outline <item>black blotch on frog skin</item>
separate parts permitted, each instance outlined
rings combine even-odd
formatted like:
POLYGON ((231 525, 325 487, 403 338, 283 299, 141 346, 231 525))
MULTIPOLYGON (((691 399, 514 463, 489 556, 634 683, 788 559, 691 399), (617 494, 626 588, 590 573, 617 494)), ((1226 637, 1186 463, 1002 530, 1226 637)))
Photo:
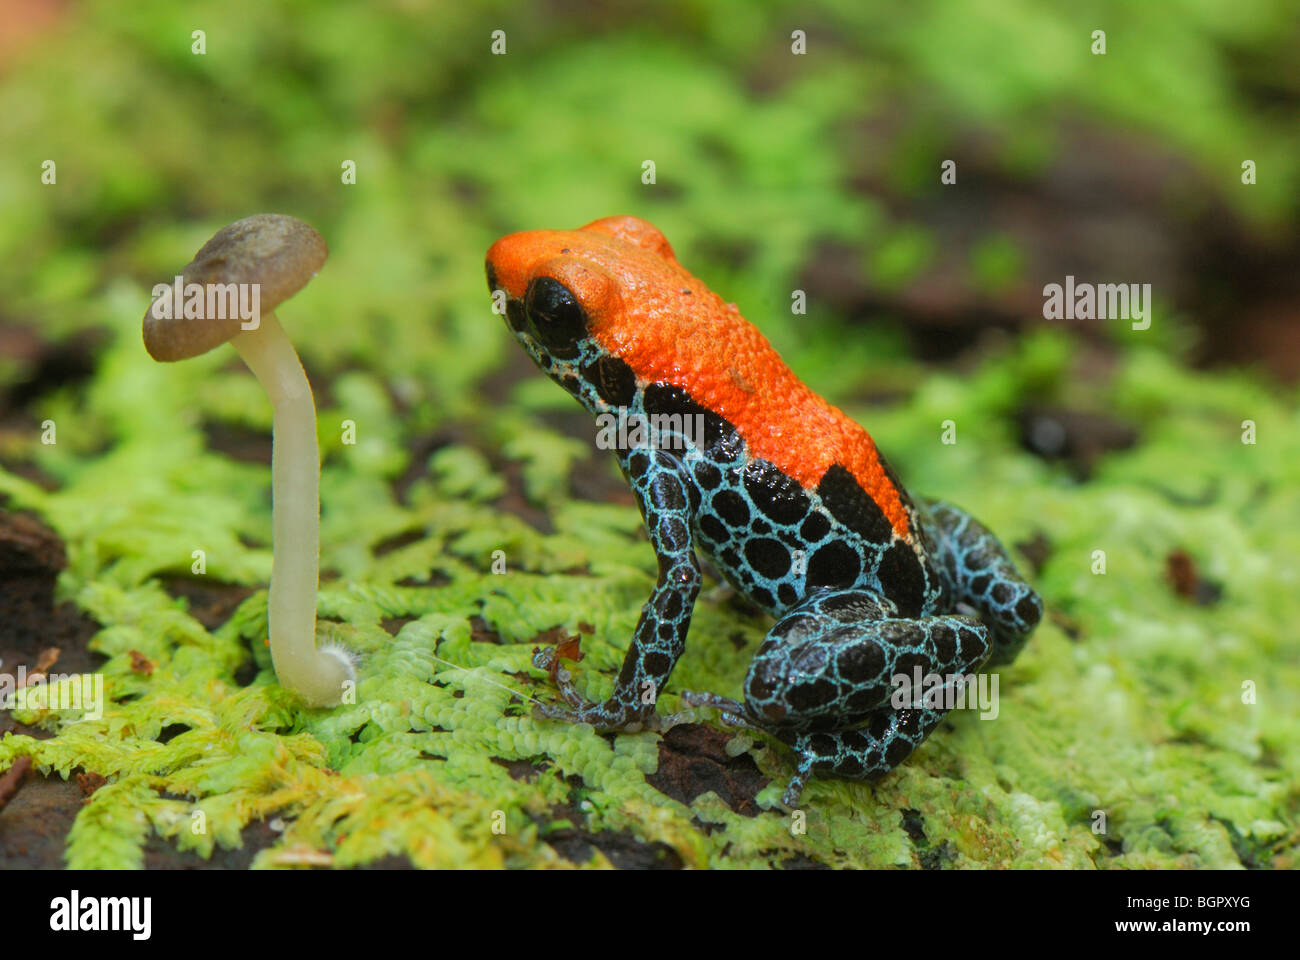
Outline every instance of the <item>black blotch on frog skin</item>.
POLYGON ((792 707, 798 711, 805 712, 833 702, 836 698, 837 690, 836 686, 828 680, 819 679, 810 684, 800 684, 792 687, 787 695, 787 699, 792 707))
POLYGON ((684 417, 703 417, 704 433, 702 443, 706 457, 716 463, 732 462, 740 456, 743 444, 736 429, 724 418, 697 403, 682 387, 661 383, 647 385, 643 400, 646 413, 650 415, 678 415, 684 417))
MULTIPOLYGON (((671 666, 671 662, 667 656, 656 651, 647 653, 645 657, 645 666, 646 672, 655 675, 662 675, 667 673, 671 666)), ((669 636, 663 639, 671 639, 673 631, 671 629, 672 625, 667 624, 663 625, 670 627, 669 636)))
POLYGON ((699 486, 705 490, 714 490, 721 484, 722 476, 718 468, 702 460, 694 468, 695 477, 699 486))
POLYGON ((862 685, 876 681, 878 677, 885 667, 885 656, 879 645, 874 643, 848 645, 841 653, 837 661, 838 674, 844 680, 855 685, 862 685))
POLYGON ((635 657, 626 657, 618 677, 618 683, 625 685, 631 683, 635 675, 638 664, 635 657))
POLYGON ((982 638, 979 631, 972 629, 958 629, 960 655, 963 660, 972 661, 979 659, 988 649, 988 641, 986 636, 982 638))
POLYGON ((862 773, 863 769, 861 761, 850 755, 840 760, 834 769, 838 775, 851 779, 860 777, 862 773))
POLYGON ((712 502, 712 509, 722 520, 734 527, 741 527, 749 521, 750 515, 749 509, 743 498, 733 490, 724 490, 714 496, 712 502))
POLYGON ((638 480, 644 477, 645 473, 649 466, 649 459, 645 453, 637 451, 633 453, 628 460, 628 472, 631 477, 638 480))
POLYGON ((1017 603, 1016 612, 1026 631, 1033 629, 1037 624, 1040 618, 1040 608, 1033 600, 1031 596, 1026 595, 1017 603))
POLYGON ((818 486, 817 492, 826 508, 839 522, 869 542, 886 544, 893 538, 893 528, 880 507, 862 488, 846 468, 836 463, 827 469, 818 486))
POLYGON ((885 762, 891 767, 897 766, 911 751, 915 745, 907 739, 900 737, 891 742, 885 753, 885 762))
POLYGON ((794 534, 783 530, 776 533, 784 543, 794 551, 801 551, 807 554, 807 543, 794 534))
POLYGON ((727 529, 714 515, 708 514, 698 518, 697 523, 701 533, 710 540, 719 544, 726 542, 731 538, 727 529))
POLYGON ((756 572, 769 579, 776 579, 784 576, 791 568, 791 559, 789 551, 779 541, 768 538, 756 538, 748 541, 744 546, 745 557, 756 572))
POLYGON ((923 606, 926 581, 925 574, 914 551, 904 541, 896 541, 882 556, 878 566, 878 575, 883 593, 897 605, 900 615, 912 618, 919 617, 923 606))
POLYGON ((800 528, 800 535, 806 543, 811 545, 820 541, 830 532, 830 522, 822 512, 811 512, 800 528))
POLYGON ((902 504, 909 512, 915 510, 909 495, 892 466, 878 451, 877 458, 885 475, 895 490, 902 504))
POLYGON ((883 615, 888 615, 880 598, 861 591, 848 592, 832 594, 818 601, 818 608, 822 614, 830 616, 844 623, 853 623, 868 619, 873 619, 883 615))
POLYGON ((674 592, 665 595, 665 599, 659 612, 661 616, 668 620, 676 620, 681 614, 683 610, 683 603, 681 594, 674 592))
POLYGON ((951 663, 956 653, 957 645, 956 635, 952 628, 944 624, 938 624, 931 629, 930 638, 934 644, 936 656, 940 662, 951 663))
MULTIPOLYGON (((769 633, 769 638, 778 638, 785 639, 790 637, 810 634, 815 632, 818 626, 816 618, 803 613, 795 613, 781 619, 772 629, 769 633)), ((760 659, 765 651, 760 649, 760 659)))
POLYGON ((614 357, 604 356, 582 368, 582 376, 593 384, 598 394, 605 403, 617 407, 625 407, 630 405, 635 397, 636 385, 636 378, 629 365, 622 360, 614 357))
POLYGON ((680 512, 686 508, 686 499, 681 485, 673 474, 661 472, 651 481, 649 501, 659 510, 673 512, 680 512))
POLYGON ((861 572, 861 559, 857 552, 846 544, 836 541, 827 544, 817 550, 809 560, 807 570, 807 587, 847 587, 855 584, 861 572))
POLYGON ((680 552, 689 548, 690 542, 686 525, 679 519, 675 517, 669 517, 661 520, 658 529, 661 549, 668 552, 680 552))
POLYGON ((695 402, 683 388, 674 385, 659 383, 648 384, 645 392, 644 403, 647 414, 671 415, 675 414, 683 416, 706 412, 704 408, 695 402))
POLYGON ((744 476, 745 488, 756 507, 769 518, 779 524, 786 525, 797 523, 807 515, 811 505, 809 499, 798 482, 784 473, 771 462, 756 458, 746 466, 744 476))

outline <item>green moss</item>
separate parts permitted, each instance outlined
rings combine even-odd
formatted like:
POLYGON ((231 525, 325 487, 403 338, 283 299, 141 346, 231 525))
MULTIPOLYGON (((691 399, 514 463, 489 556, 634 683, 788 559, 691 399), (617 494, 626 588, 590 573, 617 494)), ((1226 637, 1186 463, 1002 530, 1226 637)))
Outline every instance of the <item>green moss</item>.
POLYGON ((974 286, 978 289, 990 292, 996 292, 1006 288, 1019 279, 1024 267, 1024 256, 1015 241, 1003 235, 991 235, 983 240, 971 253, 970 269, 974 286))
POLYGON ((868 273, 874 285, 886 290, 896 290, 915 280, 930 264, 935 254, 935 243, 929 232, 917 227, 905 227, 890 234, 872 254, 869 261, 868 273))

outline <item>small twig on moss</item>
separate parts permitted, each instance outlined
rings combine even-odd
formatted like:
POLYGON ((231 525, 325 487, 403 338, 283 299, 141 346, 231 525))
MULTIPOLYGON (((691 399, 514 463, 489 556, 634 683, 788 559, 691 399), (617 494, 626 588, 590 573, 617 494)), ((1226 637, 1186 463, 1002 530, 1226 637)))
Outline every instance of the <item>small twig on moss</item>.
POLYGON ((27 672, 23 683, 20 688, 28 686, 47 675, 50 668, 58 661, 61 651, 59 647, 51 647, 42 650, 34 667, 27 672))
POLYGON ((7 772, 0 777, 0 810, 3 810, 6 805, 19 790, 25 781, 25 777, 32 765, 32 759, 28 756, 24 756, 17 759, 7 772))

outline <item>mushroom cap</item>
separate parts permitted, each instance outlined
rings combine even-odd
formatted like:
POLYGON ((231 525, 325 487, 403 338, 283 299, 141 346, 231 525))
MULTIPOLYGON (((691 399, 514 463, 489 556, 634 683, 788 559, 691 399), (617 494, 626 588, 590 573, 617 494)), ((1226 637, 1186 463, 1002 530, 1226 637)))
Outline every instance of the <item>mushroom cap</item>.
MULTIPOLYGON (((321 234, 303 221, 282 214, 259 214, 233 222, 214 234, 181 272, 184 284, 260 284, 259 298, 260 312, 269 313, 300 290, 319 270, 329 254, 321 234)), ((171 304, 171 318, 158 317, 159 305, 175 298, 172 286, 147 309, 143 322, 143 338, 147 351, 157 361, 175 361, 194 357, 226 342, 242 331, 238 310, 228 308, 224 317, 184 318, 183 304, 171 304)))

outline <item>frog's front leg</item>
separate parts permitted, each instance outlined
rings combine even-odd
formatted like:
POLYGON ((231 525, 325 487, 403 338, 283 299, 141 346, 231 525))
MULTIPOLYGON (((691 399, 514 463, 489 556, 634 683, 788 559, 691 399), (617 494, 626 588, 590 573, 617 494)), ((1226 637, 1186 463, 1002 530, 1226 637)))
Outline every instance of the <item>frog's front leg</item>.
MULTIPOLYGON (((658 581, 642 612, 611 697, 602 703, 590 703, 574 687, 566 670, 556 670, 557 688, 569 707, 541 705, 538 712, 549 718, 590 723, 599 730, 634 731, 653 721, 657 699, 683 650, 695 602, 700 589, 701 575, 693 547, 691 517, 695 494, 679 461, 663 452, 652 453, 639 451, 632 454, 625 469, 642 512, 650 540, 659 559, 658 581)), ((555 655, 552 647, 537 653, 533 665, 549 670, 555 655)))
MULTIPOLYGON (((920 706, 894 706, 893 697, 903 681, 936 674, 943 676, 942 690, 979 668, 990 653, 987 627, 971 617, 952 615, 911 619, 898 617, 895 605, 873 593, 853 590, 815 594, 787 613, 770 631, 747 674, 744 704, 707 694, 683 694, 685 703, 721 708, 726 720, 764 730, 796 749, 799 766, 783 800, 793 807, 807 778, 816 770, 849 779, 874 780, 898 765, 926 738, 946 713, 947 697, 924 700, 920 706)), ((926 689, 913 691, 918 701, 926 689)))

